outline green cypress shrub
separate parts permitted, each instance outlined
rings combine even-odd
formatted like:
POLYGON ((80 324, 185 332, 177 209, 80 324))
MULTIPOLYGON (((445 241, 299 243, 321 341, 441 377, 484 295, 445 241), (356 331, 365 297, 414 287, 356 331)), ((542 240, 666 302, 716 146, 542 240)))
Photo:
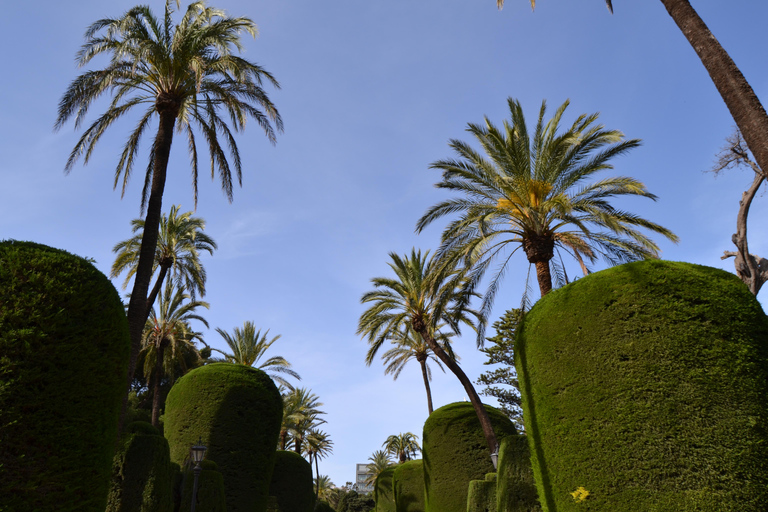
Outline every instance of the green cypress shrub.
POLYGON ((496 490, 497 492, 495 474, 491 474, 495 477, 489 480, 487 474, 485 480, 471 480, 468 487, 467 512, 496 512, 496 490))
POLYGON ((317 501, 314 508, 314 512, 334 512, 334 510, 330 504, 326 501, 321 499, 317 501))
POLYGON ((396 512, 425 512, 425 500, 424 495, 425 491, 424 482, 423 459, 417 459, 400 464, 395 467, 393 478, 393 491, 395 496, 396 512))
POLYGON ((312 467, 302 456, 295 452, 278 450, 276 454, 273 472, 269 489, 269 494, 276 497, 278 506, 281 512, 312 512, 315 500, 312 467))
POLYGON ((125 392, 129 345, 128 327, 120 297, 110 281, 87 260, 53 248, 29 242, 3 241, 0 245, 0 495, 0 506, 7 512, 43 510, 103 512, 109 488, 121 400, 125 392))
MULTIPOLYGON (((201 470, 198 479, 197 500, 196 511, 213 512, 227 512, 223 475, 218 470, 217 464, 210 460, 203 460, 201 463, 201 470)), ((192 497, 194 489, 194 470, 190 468, 183 472, 180 507, 178 512, 189 512, 191 508, 192 497)))
POLYGON ((107 502, 106 512, 173 512, 173 471, 171 466, 168 443, 151 424, 143 422, 135 422, 127 428, 127 434, 122 441, 122 445, 114 459, 112 484, 107 502))
POLYGON ((376 505, 375 512, 395 512, 396 509, 393 488, 393 477, 396 466, 390 466, 378 475, 374 483, 374 500, 376 505))
POLYGON ((500 444, 497 473, 497 512, 538 512, 542 509, 539 504, 530 461, 530 453, 527 436, 521 435, 505 437, 500 444))
POLYGON ((216 363, 194 369, 178 380, 168 394, 164 419, 164 431, 171 447, 171 460, 183 465, 187 462, 190 447, 200 440, 208 447, 206 458, 216 462, 223 477, 228 512, 262 512, 266 510, 272 471, 282 415, 282 400, 276 386, 263 371, 245 366, 226 363, 216 363))
MULTIPOLYGON (((475 411, 470 402, 459 402, 444 406, 434 411, 425 422, 423 432, 423 455, 425 490, 425 512, 466 512, 469 481, 483 479, 486 474, 494 471, 494 469, 483 433, 475 411)), ((516 431, 511 421, 498 409, 486 405, 494 430, 499 441, 510 435, 516 435, 516 431)))
POLYGON ((764 511, 768 498, 768 409, 765 405, 768 388, 768 325, 760 305, 737 277, 718 269, 683 263, 648 261, 623 265, 590 275, 544 297, 526 316, 517 343, 516 354, 535 479, 543 510, 563 512, 588 508, 595 511, 746 512, 764 511))

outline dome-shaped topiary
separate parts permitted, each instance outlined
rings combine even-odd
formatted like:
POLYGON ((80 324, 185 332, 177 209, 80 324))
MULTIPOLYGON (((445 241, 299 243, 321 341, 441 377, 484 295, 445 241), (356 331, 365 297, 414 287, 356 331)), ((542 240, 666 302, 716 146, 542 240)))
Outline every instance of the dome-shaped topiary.
MULTIPOLYGON (((460 402, 444 406, 434 411, 425 422, 423 433, 423 449, 425 492, 425 512, 466 512, 468 487, 470 481, 484 479, 486 474, 495 471, 493 466, 484 436, 474 408, 470 402, 460 402)), ((510 435, 516 435, 516 431, 511 421, 500 410, 485 405, 498 440, 510 435)))
POLYGON ((768 495, 768 325, 761 307, 741 281, 723 270, 683 263, 645 261, 612 268, 586 277, 547 295, 527 314, 517 340, 516 353, 534 473, 543 510, 565 512, 587 505, 593 511, 713 511, 764 512, 768 495))
POLYGON ((201 439, 208 449, 205 457, 216 462, 224 480, 228 512, 265 512, 282 414, 282 400, 276 386, 262 370, 228 363, 216 363, 194 369, 178 380, 169 392, 166 404, 164 432, 170 443, 172 461, 183 465, 188 461, 190 447, 201 439))
POLYGON ((382 471, 377 477, 374 483, 374 500, 376 504, 375 512, 395 512, 396 508, 393 489, 393 477, 396 466, 390 466, 382 471))
POLYGON ((393 491, 395 496, 396 512, 424 512, 425 508, 424 504, 425 500, 424 496, 425 490, 424 483, 423 460, 417 459, 400 464, 395 467, 393 478, 393 491))
POLYGON ((0 241, 0 444, 0 507, 10 511, 54 510, 103 512, 109 487, 121 399, 125 393, 129 343, 127 320, 118 293, 108 279, 87 260, 56 249, 28 242, 0 241))
POLYGON ((277 450, 270 487, 269 494, 276 497, 280 512, 313 512, 315 497, 313 489, 313 479, 311 466, 300 454, 290 451, 277 450))

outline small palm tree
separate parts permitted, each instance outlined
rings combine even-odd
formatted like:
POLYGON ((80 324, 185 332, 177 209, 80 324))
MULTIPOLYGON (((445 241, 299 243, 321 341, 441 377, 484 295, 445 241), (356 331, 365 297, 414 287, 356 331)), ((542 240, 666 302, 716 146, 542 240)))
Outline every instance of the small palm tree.
POLYGON ((248 366, 255 366, 262 370, 281 385, 293 390, 292 386, 282 375, 287 375, 300 380, 299 374, 292 369, 290 364, 283 356, 274 356, 259 364, 266 351, 279 339, 280 335, 274 337, 268 342, 267 338, 269 330, 262 334, 260 330, 256 330, 253 322, 246 321, 242 329, 235 327, 232 335, 217 327, 216 332, 220 334, 232 352, 228 353, 216 349, 212 349, 222 354, 226 362, 248 366))
POLYGON ((147 321, 143 337, 143 344, 145 355, 144 375, 153 383, 153 397, 151 423, 158 427, 159 419, 161 381, 165 375, 174 381, 173 371, 176 364, 180 364, 183 371, 187 370, 184 355, 185 350, 195 350, 194 341, 202 338, 201 334, 192 330, 189 322, 196 319, 208 327, 207 321, 195 312, 199 307, 209 308, 208 303, 191 299, 191 295, 187 294, 183 286, 178 287, 172 281, 168 281, 157 308, 153 308, 147 321))
POLYGON ((318 408, 323 406, 318 397, 307 388, 297 388, 281 394, 283 398, 283 414, 279 439, 279 449, 285 450, 290 438, 294 441, 294 450, 300 454, 304 432, 325 422, 320 416, 326 414, 318 408))
POLYGON ((379 475, 385 470, 393 465, 393 463, 389 456, 388 452, 380 450, 376 450, 369 458, 370 464, 368 464, 368 475, 363 483, 367 486, 373 486, 375 483, 379 475))
POLYGON ((418 443, 418 436, 410 432, 404 433, 406 434, 401 433, 398 435, 390 435, 382 445, 387 452, 398 458, 400 463, 406 462, 407 460, 411 460, 411 457, 416 455, 421 449, 418 443))
MULTIPOLYGON (((173 205, 168 215, 163 214, 160 221, 157 245, 152 273, 158 272, 158 276, 148 297, 147 304, 153 304, 167 276, 176 281, 177 285, 183 285, 193 299, 198 295, 205 296, 206 272, 200 261, 200 253, 204 251, 212 255, 217 246, 214 240, 204 233, 205 221, 198 217, 193 217, 191 212, 179 213, 180 206, 173 205)), ((110 277, 116 277, 127 270, 126 278, 122 286, 124 290, 136 272, 145 222, 141 219, 134 219, 132 223, 134 236, 115 245, 113 251, 117 255, 112 267, 110 277)))
POLYGON ((328 501, 332 490, 336 487, 331 480, 330 476, 324 475, 318 475, 318 477, 314 479, 316 494, 317 499, 328 501))
MULTIPOLYGON (((329 434, 316 428, 311 428, 304 438, 303 451, 309 458, 310 466, 314 460, 315 468, 317 477, 316 482, 320 480, 318 460, 324 458, 333 453, 333 442, 330 438, 329 434)), ((316 499, 320 498, 320 489, 318 485, 316 489, 316 499)))

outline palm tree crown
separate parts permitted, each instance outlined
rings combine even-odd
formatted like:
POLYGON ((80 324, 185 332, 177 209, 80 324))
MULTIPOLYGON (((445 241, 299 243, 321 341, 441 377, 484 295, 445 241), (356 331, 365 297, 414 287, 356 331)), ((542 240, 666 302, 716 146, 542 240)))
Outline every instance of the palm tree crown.
POLYGON ((500 130, 486 118, 483 125, 469 124, 467 129, 484 150, 483 155, 464 142, 452 139, 450 145, 459 158, 437 161, 430 166, 443 171, 443 176, 437 187, 457 192, 462 195, 433 205, 417 223, 417 232, 442 216, 460 213, 443 232, 439 256, 464 257, 467 265, 473 267, 473 281, 477 283, 494 260, 502 259, 485 294, 482 311, 488 313, 511 254, 522 247, 530 263, 535 265, 541 294, 546 294, 552 287, 551 265, 556 252, 563 251, 577 260, 585 273, 589 271, 587 263, 593 263, 600 256, 611 265, 641 259, 658 257, 658 245, 636 228, 644 228, 676 241, 677 237, 665 228, 631 213, 615 209, 608 201, 613 197, 630 195, 656 199, 639 180, 627 177, 606 178, 589 184, 583 182, 600 171, 613 168, 609 161, 639 145, 639 139, 624 140, 621 132, 607 129, 596 123, 598 114, 581 115, 566 130, 560 130, 560 123, 569 101, 560 106, 550 120, 545 123, 546 103, 542 104, 533 134, 529 133, 520 103, 510 98, 508 102, 511 118, 500 130))
POLYGON ((364 483, 365 485, 372 486, 374 485, 379 475, 385 470, 393 465, 388 452, 381 450, 377 450, 367 459, 371 462, 367 465, 368 474, 364 483))
POLYGON ((418 436, 410 432, 404 433, 406 434, 401 433, 397 435, 390 435, 382 445, 388 453, 397 457, 401 463, 411 459, 411 457, 416 455, 421 449, 418 442, 418 436))
POLYGON ((281 393, 283 400, 283 415, 279 440, 279 449, 285 450, 290 438, 294 443, 294 450, 300 454, 305 433, 326 422, 320 416, 326 414, 318 408, 323 406, 318 397, 307 388, 297 388, 281 393))

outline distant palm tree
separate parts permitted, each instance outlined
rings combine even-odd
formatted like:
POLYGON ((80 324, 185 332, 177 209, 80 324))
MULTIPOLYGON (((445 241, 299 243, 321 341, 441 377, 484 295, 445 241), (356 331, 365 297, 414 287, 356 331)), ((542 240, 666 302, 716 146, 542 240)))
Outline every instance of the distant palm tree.
POLYGON ((259 364, 266 351, 279 339, 280 335, 274 337, 268 342, 267 338, 269 330, 262 334, 260 330, 256 330, 252 322, 246 320, 242 329, 235 327, 232 335, 217 327, 216 332, 220 334, 230 349, 231 354, 217 349, 212 349, 222 354, 226 362, 250 366, 259 365, 255 366, 267 373, 271 378, 289 389, 294 388, 282 375, 286 375, 302 380, 298 373, 291 369, 291 365, 283 356, 274 356, 259 364))
POLYGON ((187 370, 183 352, 190 349, 195 350, 194 341, 201 338, 201 334, 191 329, 190 321, 198 320, 208 327, 207 321, 195 312, 199 307, 209 308, 208 303, 192 299, 183 286, 179 287, 172 281, 167 281, 164 292, 161 296, 157 309, 153 308, 147 321, 143 337, 143 345, 145 353, 144 375, 153 382, 153 397, 151 421, 154 426, 158 426, 159 418, 161 381, 165 375, 174 380, 173 370, 176 364, 180 364, 183 370, 187 370))
POLYGON ((138 153, 140 140, 157 118, 157 127, 148 158, 141 203, 142 212, 146 208, 145 227, 127 316, 132 345, 127 378, 129 386, 133 377, 145 322, 149 314, 148 292, 152 274, 170 151, 174 132, 186 134, 190 156, 195 204, 197 204, 198 142, 193 127, 197 127, 211 156, 211 174, 217 169, 223 189, 228 199, 232 201, 233 171, 238 182, 242 182, 241 159, 233 133, 245 128, 248 117, 255 120, 271 142, 275 142, 275 130, 282 131, 282 119, 262 87, 265 81, 279 89, 279 83, 264 68, 234 54, 242 49, 241 33, 256 35, 257 29, 253 21, 244 17, 229 17, 224 11, 208 6, 202 1, 193 2, 187 8, 178 24, 174 24, 171 2, 166 0, 163 16, 158 18, 146 5, 133 7, 120 17, 97 20, 86 30, 84 44, 77 55, 78 64, 85 67, 96 57, 107 56, 104 69, 87 71, 72 81, 60 101, 55 129, 59 129, 73 117, 76 129, 83 123, 90 107, 109 92, 113 97, 106 110, 81 136, 67 160, 65 171, 69 172, 80 157, 87 164, 100 138, 115 121, 138 108, 144 108, 134 129, 128 138, 115 171, 114 187, 121 181, 124 194, 138 153), (231 153, 231 166, 224 147, 231 153))
POLYGON ((314 481, 316 492, 316 498, 321 499, 328 501, 330 492, 335 488, 335 486, 328 475, 319 475, 314 481))
POLYGON ((294 450, 300 454, 304 432, 325 422, 320 416, 326 414, 318 408, 323 406, 318 397, 307 388, 297 388, 281 393, 283 400, 283 414, 279 439, 279 448, 284 451, 290 439, 294 440, 294 450))
MULTIPOLYGON (((427 363, 430 359, 437 364, 441 371, 445 371, 438 358, 432 351, 422 337, 422 336, 409 327, 404 332, 395 334, 390 340, 393 346, 381 356, 385 367, 385 375, 392 374, 395 381, 409 361, 415 359, 420 365, 427 395, 428 409, 430 415, 433 411, 433 406, 431 390, 429 383, 432 379, 431 370, 427 363)), ((450 343, 450 338, 455 334, 441 332, 439 327, 435 335, 437 343, 442 347, 446 354, 457 362, 460 358, 455 354, 450 343)), ((373 342, 366 356, 366 363, 369 367, 374 359, 384 340, 380 339, 373 342)))
MULTIPOLYGON (((314 460, 317 478, 316 482, 320 480, 318 460, 324 458, 333 452, 333 442, 330 438, 329 434, 316 428, 311 428, 304 438, 303 450, 309 457, 310 466, 314 460)), ((319 499, 320 490, 318 485, 316 489, 316 499, 319 499)))
POLYGON ((364 482, 368 486, 373 486, 375 483, 379 475, 385 470, 393 465, 388 453, 381 450, 376 450, 368 460, 370 461, 367 468, 368 470, 368 474, 364 482))
POLYGON ((387 452, 398 458, 400 463, 406 462, 407 460, 411 460, 411 457, 416 455, 421 449, 418 443, 418 436, 410 432, 404 433, 406 434, 401 433, 397 435, 390 435, 382 445, 387 452))
MULTIPOLYGON (((160 221, 158 239, 152 271, 153 275, 159 271, 158 276, 147 300, 148 304, 153 305, 167 275, 179 285, 183 285, 194 300, 197 294, 205 297, 206 272, 200 261, 200 253, 206 251, 211 255, 217 247, 215 241, 204 233, 205 221, 198 217, 193 217, 191 212, 179 213, 180 206, 173 205, 168 215, 163 214, 160 221)), ((134 236, 115 245, 112 251, 117 254, 111 270, 110 277, 115 277, 128 270, 123 286, 124 290, 136 273, 145 223, 143 219, 134 219, 132 223, 134 236)))

